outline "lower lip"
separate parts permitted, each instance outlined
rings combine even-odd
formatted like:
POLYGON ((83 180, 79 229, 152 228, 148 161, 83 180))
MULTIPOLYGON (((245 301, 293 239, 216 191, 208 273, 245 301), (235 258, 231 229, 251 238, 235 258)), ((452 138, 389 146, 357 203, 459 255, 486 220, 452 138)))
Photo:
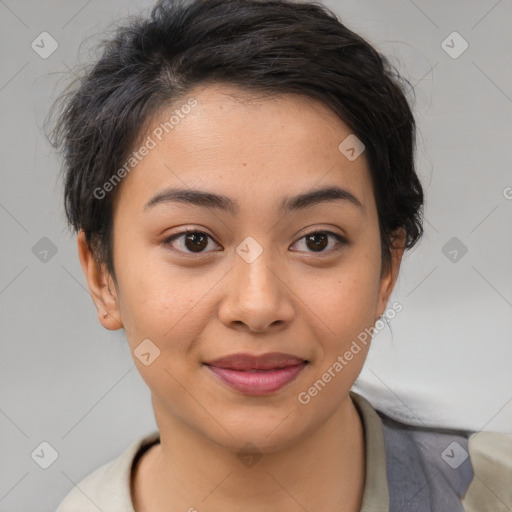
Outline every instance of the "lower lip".
POLYGON ((279 369, 264 371, 241 371, 222 368, 206 365, 209 369, 231 388, 243 393, 251 395, 264 395, 272 393, 279 390, 294 379, 305 367, 306 363, 304 362, 299 364, 279 369))

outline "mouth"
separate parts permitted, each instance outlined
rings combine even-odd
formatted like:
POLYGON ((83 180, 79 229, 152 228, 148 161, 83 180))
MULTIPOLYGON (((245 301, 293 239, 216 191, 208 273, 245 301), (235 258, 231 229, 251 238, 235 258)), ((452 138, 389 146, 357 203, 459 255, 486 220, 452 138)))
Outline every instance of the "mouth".
POLYGON ((280 369, 300 364, 308 361, 300 357, 290 354, 275 352, 258 355, 247 353, 237 353, 226 356, 210 361, 204 362, 209 366, 240 371, 246 371, 263 370, 261 371, 280 369))
POLYGON ((279 353, 268 353, 259 356, 245 353, 238 353, 204 363, 208 370, 230 388, 248 395, 265 395, 273 393, 281 389, 295 379, 310 362, 294 355, 279 353))

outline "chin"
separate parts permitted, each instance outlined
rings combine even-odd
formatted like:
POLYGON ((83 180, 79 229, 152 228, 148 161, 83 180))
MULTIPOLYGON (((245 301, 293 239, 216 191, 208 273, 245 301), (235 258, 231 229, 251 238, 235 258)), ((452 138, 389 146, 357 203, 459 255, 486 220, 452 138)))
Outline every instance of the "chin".
POLYGON ((230 420, 225 417, 217 417, 217 421, 226 429, 216 429, 216 435, 209 436, 213 441, 238 454, 241 450, 251 452, 266 454, 276 453, 297 443, 306 434, 304 430, 305 425, 304 420, 300 422, 300 430, 296 429, 299 422, 291 420, 289 409, 277 418, 255 418, 255 412, 240 414, 230 420))

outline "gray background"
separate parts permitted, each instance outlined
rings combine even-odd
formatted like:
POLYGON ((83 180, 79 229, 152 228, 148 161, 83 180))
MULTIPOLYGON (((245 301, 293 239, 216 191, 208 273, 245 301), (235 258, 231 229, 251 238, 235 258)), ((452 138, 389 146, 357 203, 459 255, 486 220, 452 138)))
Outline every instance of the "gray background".
MULTIPOLYGON (((420 244, 404 257, 401 274, 389 304, 399 300, 404 308, 385 329, 376 335, 365 367, 354 388, 392 416, 414 424, 512 432, 512 234, 512 188, 511 155, 512 73, 510 65, 512 4, 510 0, 462 1, 379 0, 338 1, 324 2, 340 14, 342 20, 387 54, 416 87, 415 112, 419 127, 417 165, 426 194, 425 236, 420 244), (470 46, 455 59, 442 48, 449 44, 452 55, 462 49, 461 40, 446 37, 456 30, 470 46)), ((0 399, 0 511, 53 511, 72 486, 100 465, 116 457, 130 442, 156 428, 147 388, 135 368, 121 331, 106 331, 99 325, 78 259, 75 238, 65 229, 58 159, 43 137, 42 124, 64 73, 78 63, 79 44, 86 38, 92 42, 113 19, 150 7, 153 2, 82 0, 23 1, 0 0, 0 43, 1 167, 0 220, 2 251, 0 271, 1 394, 0 399), (44 60, 30 45, 45 30, 58 42, 58 49, 44 60), (58 457, 48 469, 42 469, 31 456, 46 441, 58 452, 58 457), (50 242, 55 246, 56 254, 42 252, 50 242)), ((81 50, 82 61, 87 61, 87 51, 81 50)))

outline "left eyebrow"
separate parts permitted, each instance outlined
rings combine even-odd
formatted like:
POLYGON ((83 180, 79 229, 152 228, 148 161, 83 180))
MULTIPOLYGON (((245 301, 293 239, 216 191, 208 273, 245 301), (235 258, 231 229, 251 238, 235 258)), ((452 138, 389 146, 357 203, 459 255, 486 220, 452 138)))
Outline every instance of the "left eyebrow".
MULTIPOLYGON (((195 205, 201 207, 212 209, 219 209, 235 215, 239 212, 240 206, 238 202, 226 196, 200 190, 168 188, 159 192, 150 199, 144 206, 144 212, 160 204, 178 202, 195 205)), ((279 207, 279 212, 287 212, 305 209, 322 203, 336 201, 343 201, 347 204, 357 207, 361 212, 364 212, 364 206, 356 196, 346 189, 335 186, 328 187, 310 191, 294 196, 288 196, 283 199, 279 207)))

